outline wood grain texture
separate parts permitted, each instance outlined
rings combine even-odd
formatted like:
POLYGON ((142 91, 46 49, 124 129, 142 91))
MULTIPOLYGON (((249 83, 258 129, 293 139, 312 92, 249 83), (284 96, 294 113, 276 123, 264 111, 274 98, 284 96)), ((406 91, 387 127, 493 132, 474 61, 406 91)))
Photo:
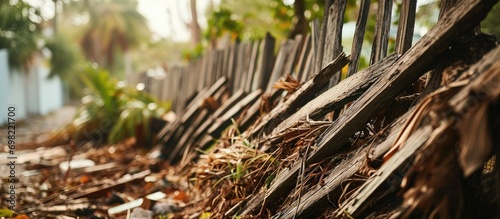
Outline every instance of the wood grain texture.
MULTIPOLYGON (((385 104, 399 94, 401 90, 410 85, 427 70, 433 66, 438 58, 449 46, 450 41, 461 32, 462 29, 476 25, 485 17, 487 13, 497 1, 477 0, 469 0, 453 9, 438 22, 421 40, 399 59, 396 62, 392 67, 388 69, 386 74, 381 78, 371 87, 342 115, 327 129, 323 135, 316 143, 316 150, 305 160, 305 165, 309 165, 320 161, 330 156, 335 153, 339 146, 346 142, 353 134, 365 125, 367 120, 372 116, 379 107, 385 104)), ((275 179, 268 190, 264 192, 264 196, 257 195, 249 201, 247 207, 242 214, 247 214, 255 211, 260 208, 265 199, 267 203, 274 203, 279 199, 280 195, 288 193, 295 184, 301 164, 296 164, 291 169, 281 172, 275 179)))

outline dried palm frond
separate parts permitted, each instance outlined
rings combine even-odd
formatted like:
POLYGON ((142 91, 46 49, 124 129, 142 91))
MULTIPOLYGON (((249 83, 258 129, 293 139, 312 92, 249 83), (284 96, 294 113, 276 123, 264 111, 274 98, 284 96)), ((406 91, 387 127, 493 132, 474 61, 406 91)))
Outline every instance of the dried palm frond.
POLYGON ((287 91, 288 95, 292 94, 294 92, 300 87, 301 83, 297 80, 293 78, 290 74, 287 74, 284 79, 282 79, 274 83, 273 88, 278 89, 282 89, 287 91))
POLYGON ((202 107, 208 109, 212 111, 214 111, 219 108, 219 103, 216 101, 214 97, 210 96, 208 97, 203 100, 202 107))
POLYGON ((205 208, 211 211, 211 218, 225 218, 226 212, 230 212, 234 211, 233 206, 245 200, 258 188, 265 184, 272 171, 277 164, 276 160, 270 155, 260 151, 246 139, 242 137, 236 127, 228 128, 223 137, 212 151, 200 156, 200 160, 193 167, 190 172, 194 173, 195 181, 195 187, 197 192, 192 195, 205 197, 205 208))
POLYGON ((406 191, 403 196, 405 200, 403 204, 404 212, 401 218, 407 218, 416 210, 423 213, 431 218, 439 217, 440 218, 458 218, 463 207, 463 201, 461 171, 457 161, 457 155, 455 152, 455 146, 458 136, 457 132, 451 128, 453 123, 445 122, 436 129, 431 136, 421 152, 419 152, 415 159, 414 165, 402 182, 402 186, 406 191))
POLYGON ((267 113, 271 110, 273 104, 271 103, 270 96, 272 96, 268 93, 264 93, 261 97, 260 104, 260 109, 259 107, 260 115, 263 115, 267 113))
POLYGON ((400 135, 393 148, 385 156, 391 157, 404 143, 409 135, 422 124, 434 126, 434 131, 427 142, 416 156, 413 166, 403 179, 402 184, 404 201, 401 210, 401 218, 407 218, 416 212, 424 217, 435 218, 463 218, 465 213, 470 217, 477 217, 479 212, 472 210, 464 211, 463 209, 475 209, 479 206, 477 198, 481 195, 481 176, 484 165, 493 154, 493 141, 490 122, 498 120, 498 115, 489 113, 493 103, 497 103, 500 99, 500 62, 488 66, 489 70, 478 76, 470 83, 466 78, 472 76, 473 71, 460 76, 459 81, 451 83, 449 87, 443 87, 427 97, 422 101, 408 121, 405 129, 400 135))

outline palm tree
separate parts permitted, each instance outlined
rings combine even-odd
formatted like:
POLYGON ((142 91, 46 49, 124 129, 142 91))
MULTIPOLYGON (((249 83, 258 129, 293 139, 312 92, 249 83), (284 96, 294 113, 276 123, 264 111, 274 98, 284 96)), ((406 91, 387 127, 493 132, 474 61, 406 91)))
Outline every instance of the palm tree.
POLYGON ((137 10, 137 1, 109 0, 95 0, 90 5, 87 1, 83 1, 84 13, 88 15, 89 20, 85 28, 82 39, 80 41, 83 53, 89 59, 104 67, 112 68, 116 58, 117 52, 122 52, 124 55, 129 49, 137 47, 143 42, 147 42, 151 35, 147 25, 146 20, 137 10))
POLYGON ((34 8, 30 5, 22 1, 13 2, 6 0, 0 0, 0 49, 6 49, 9 51, 8 60, 11 67, 15 69, 26 69, 30 64, 34 54, 38 51, 37 40, 40 36, 40 29, 39 25, 41 18, 39 11, 34 8))

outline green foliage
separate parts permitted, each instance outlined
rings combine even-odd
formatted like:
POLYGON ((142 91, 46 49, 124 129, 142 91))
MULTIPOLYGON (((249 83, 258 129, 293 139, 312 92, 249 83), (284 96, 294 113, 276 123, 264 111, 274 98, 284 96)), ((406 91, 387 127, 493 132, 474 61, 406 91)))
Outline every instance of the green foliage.
POLYGON ((57 36, 47 40, 45 47, 51 51, 52 56, 50 60, 51 68, 50 73, 48 77, 51 78, 57 75, 63 79, 68 79, 72 74, 73 76, 77 68, 77 64, 82 61, 81 60, 80 54, 75 44, 69 41, 65 38, 61 36, 57 36))
POLYGON ((481 24, 482 27, 482 31, 496 35, 497 38, 500 38, 500 22, 499 18, 500 10, 500 4, 497 3, 489 13, 487 17, 485 18, 481 24))
POLYGON ((17 1, 0 0, 0 49, 7 49, 9 53, 8 57, 10 66, 16 69, 27 68, 30 64, 34 53, 38 51, 37 40, 40 34, 39 22, 41 21, 40 11, 21 0, 17 1))
MULTIPOLYGON (((294 15, 293 5, 287 5, 281 0, 259 0, 249 1, 227 0, 221 0, 220 4, 214 10, 208 12, 208 29, 205 33, 205 37, 210 40, 214 40, 226 32, 230 32, 233 38, 239 37, 242 40, 252 40, 261 39, 265 36, 266 32, 270 32, 275 37, 279 40, 285 38, 291 30, 293 25, 294 15)), ((304 13, 309 22, 317 18, 321 18, 324 10, 324 1, 320 0, 305 0, 306 9, 304 13)))
POLYGON ((88 18, 88 22, 83 22, 83 31, 78 34, 82 50, 86 58, 97 63, 102 67, 110 69, 117 70, 117 68, 113 68, 116 63, 116 57, 132 49, 136 49, 150 41, 151 33, 147 25, 146 19, 137 10, 137 1, 109 0, 100 0, 92 1, 91 5, 88 1, 78 1, 72 0, 65 3, 65 13, 63 14, 67 19, 78 18, 88 18))
POLYGON ((98 130, 105 134, 109 143, 115 143, 129 137, 135 136, 137 141, 146 144, 148 144, 152 134, 149 129, 151 119, 155 117, 159 117, 168 111, 170 106, 165 103, 161 103, 147 93, 128 87, 123 83, 111 78, 108 72, 87 64, 85 73, 82 77, 82 79, 89 90, 88 94, 82 98, 83 105, 79 110, 69 130, 74 130, 73 138, 77 140, 91 140, 86 133, 90 132, 94 130, 98 130))
POLYGON ((204 52, 204 46, 201 44, 199 44, 194 47, 194 48, 186 50, 183 51, 183 56, 182 54, 183 60, 189 61, 194 60, 195 60, 202 57, 202 56, 204 52))
POLYGON ((228 33, 233 37, 233 39, 240 35, 243 29, 243 24, 240 18, 227 7, 222 6, 214 10, 210 15, 207 22, 208 23, 208 27, 204 34, 206 39, 215 39, 221 37, 223 34, 228 33))

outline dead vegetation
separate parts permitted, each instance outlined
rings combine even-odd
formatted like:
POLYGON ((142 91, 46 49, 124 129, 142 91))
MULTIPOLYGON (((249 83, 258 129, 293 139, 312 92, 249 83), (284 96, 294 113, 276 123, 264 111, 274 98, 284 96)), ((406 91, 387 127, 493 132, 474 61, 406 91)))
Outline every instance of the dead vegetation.
MULTIPOLYGON (((157 134, 161 145, 146 156, 130 153, 133 140, 96 149, 89 147, 83 156, 96 162, 96 166, 89 169, 59 172, 56 178, 49 179, 50 171, 46 172, 41 183, 48 183, 53 189, 37 203, 38 195, 27 202, 31 208, 22 210, 33 215, 38 209, 33 203, 58 206, 64 203, 79 204, 83 202, 103 217, 129 218, 127 211, 132 208, 111 214, 109 206, 101 204, 105 197, 116 195, 129 204, 142 199, 136 206, 148 210, 161 203, 173 206, 169 211, 155 211, 156 217, 179 218, 492 218, 500 216, 500 173, 497 158, 500 154, 500 66, 500 48, 495 38, 486 34, 476 33, 468 39, 465 32, 475 28, 495 2, 478 0, 465 0, 442 17, 431 31, 412 47, 398 47, 397 54, 387 56, 378 54, 370 67, 348 77, 332 87, 328 87, 331 76, 338 76, 351 59, 341 52, 329 63, 314 62, 311 36, 289 40, 282 44, 273 65, 264 68, 274 41, 268 38, 263 41, 264 48, 245 44, 231 46, 226 52, 235 56, 230 60, 192 62, 193 72, 212 72, 195 85, 185 84, 186 94, 202 86, 175 118, 157 134), (240 48, 258 49, 250 64, 238 62, 248 51, 240 48), (164 196, 158 200, 146 196, 160 191, 164 196), (150 154, 160 152, 167 163, 150 154), (66 181, 59 190, 55 189, 57 181, 66 181)), ((411 45, 410 35, 400 33, 396 45, 411 45)), ((415 12, 407 4, 402 19, 411 20, 415 12)), ((66 206, 64 213, 75 217, 75 211, 66 206)), ((190 73, 179 77, 192 78, 198 76, 190 73)), ((80 159, 82 155, 75 152, 71 159, 80 159)), ((373 53, 381 52, 384 46, 380 45, 373 53)), ((384 28, 385 22, 380 21, 377 28, 384 28)), ((338 10, 342 6, 334 4, 333 9, 338 10)))

